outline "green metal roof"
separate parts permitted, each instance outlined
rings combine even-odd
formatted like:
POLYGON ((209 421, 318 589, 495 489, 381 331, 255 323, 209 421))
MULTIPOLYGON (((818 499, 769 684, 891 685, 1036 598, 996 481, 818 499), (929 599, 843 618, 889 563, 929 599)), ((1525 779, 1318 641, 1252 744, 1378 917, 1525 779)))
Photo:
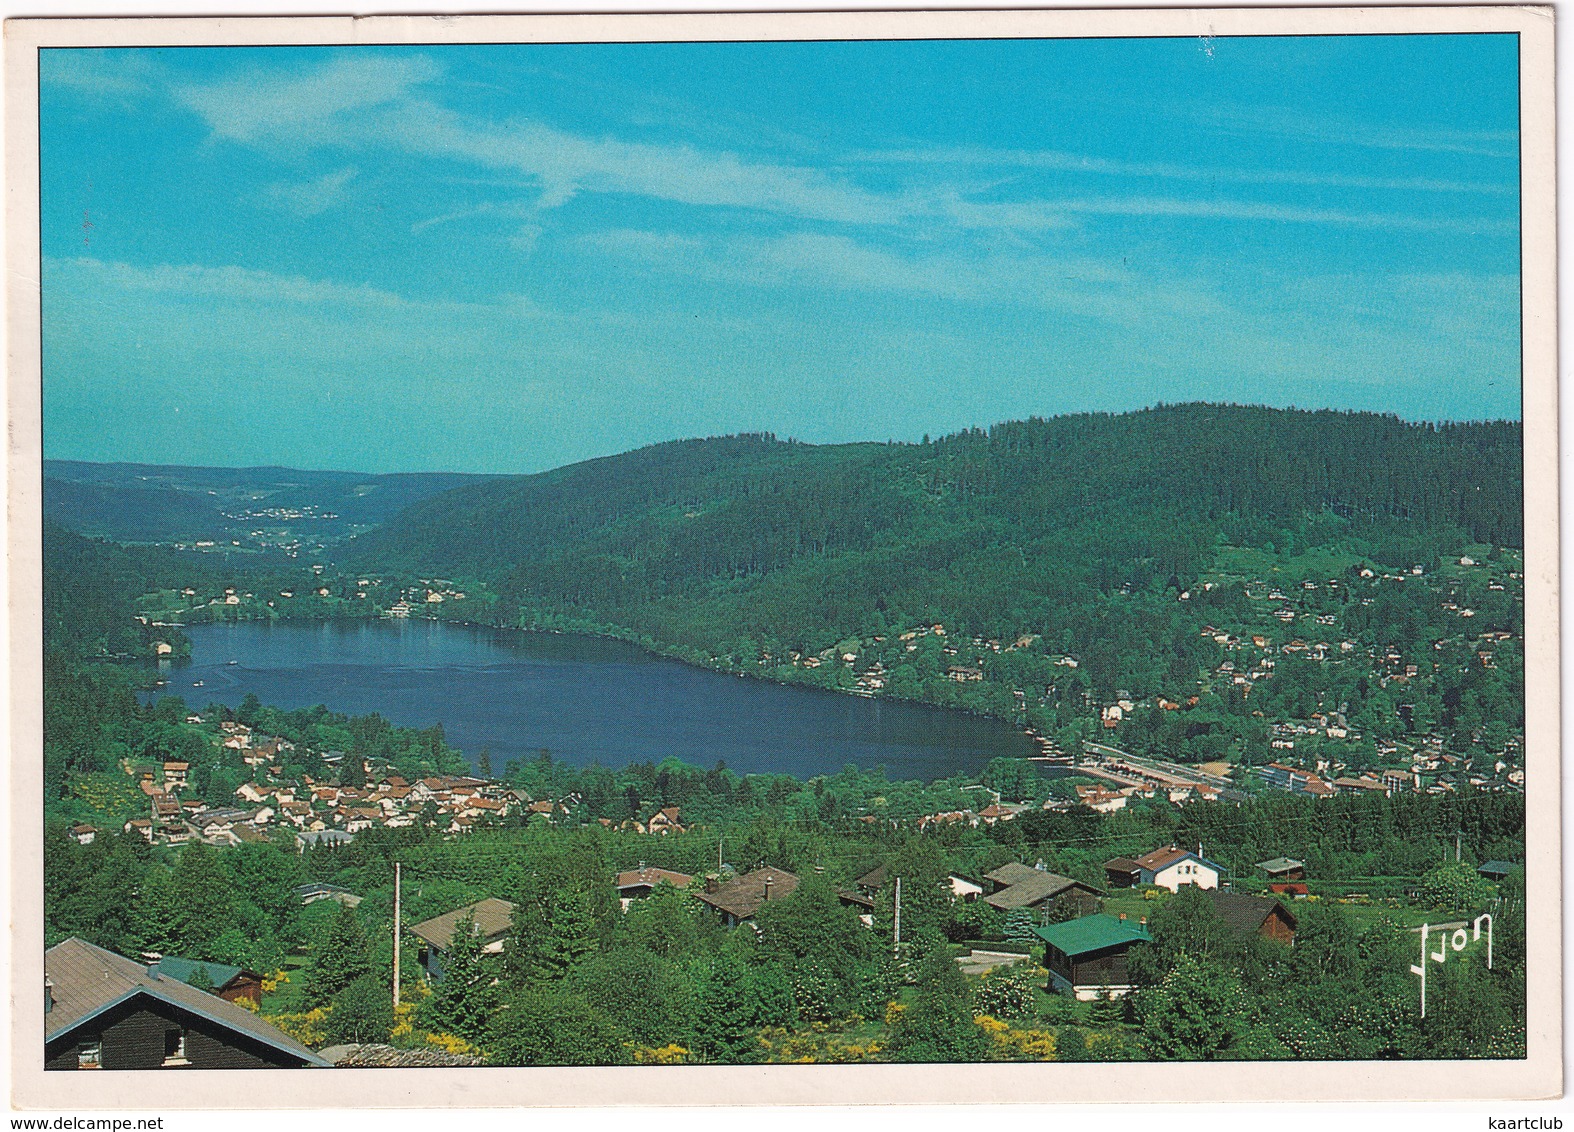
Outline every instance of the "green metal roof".
POLYGON ((171 956, 163 956, 151 968, 159 975, 170 977, 189 985, 198 968, 206 968, 208 979, 214 989, 220 989, 242 972, 240 967, 193 960, 171 956))
POLYGON ((1075 956, 1131 942, 1152 942, 1145 925, 1102 913, 1034 929, 1035 933, 1047 943, 1068 956, 1075 956))

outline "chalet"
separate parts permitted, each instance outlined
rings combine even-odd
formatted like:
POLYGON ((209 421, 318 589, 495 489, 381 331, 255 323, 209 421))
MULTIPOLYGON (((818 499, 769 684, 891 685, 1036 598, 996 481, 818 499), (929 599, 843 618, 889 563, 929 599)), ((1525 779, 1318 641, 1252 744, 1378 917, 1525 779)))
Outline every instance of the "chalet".
POLYGON ((705 891, 694 894, 697 899, 720 912, 726 926, 733 927, 750 920, 764 903, 790 895, 800 883, 798 877, 782 869, 764 866, 723 883, 715 878, 706 878, 705 891))
POLYGON ((345 906, 353 908, 362 902, 363 898, 340 886, 324 882, 312 882, 295 887, 296 896, 304 906, 323 900, 333 900, 345 906))
POLYGON ((126 822, 123 827, 123 832, 130 833, 134 832, 140 835, 151 844, 154 838, 154 829, 153 822, 148 819, 133 819, 126 822))
POLYGON ((1280 856, 1263 862, 1258 862, 1255 867, 1261 870, 1270 881, 1299 881, 1305 878, 1304 862, 1280 856))
POLYGON ((1097 912, 1102 891, 1073 879, 1018 863, 1009 863, 985 875, 985 879, 997 886, 996 891, 984 898, 986 903, 1002 912, 1008 912, 1016 908, 1041 909, 1047 911, 1050 907, 1071 908, 1080 916, 1097 912))
POLYGON ((330 1063, 287 1034, 238 1005, 73 937, 45 951, 45 1070, 190 1068, 226 1069, 327 1067, 330 1063))
POLYGON ((617 889, 622 906, 625 912, 634 899, 650 895, 659 884, 666 883, 679 890, 686 890, 694 881, 693 876, 659 868, 648 867, 642 861, 638 868, 617 874, 614 884, 617 889))
POLYGON ((1256 935, 1288 944, 1293 943, 1297 922, 1296 917, 1274 898, 1214 891, 1209 894, 1216 912, 1233 930, 1242 935, 1256 935))
POLYGON ((983 895, 985 888, 973 879, 957 873, 950 873, 947 877, 947 883, 951 891, 953 899, 968 902, 974 901, 983 895))
POLYGON ((1052 986, 1083 1001, 1123 995, 1134 989, 1126 957, 1132 947, 1152 942, 1145 922, 1131 923, 1123 914, 1118 917, 1101 913, 1033 929, 1045 944, 1044 966, 1049 970, 1052 986))
POLYGON ((679 820, 680 809, 676 806, 669 806, 661 809, 650 818, 645 824, 647 834, 657 834, 680 833, 685 832, 686 828, 679 820))
POLYGON ((86 823, 78 823, 71 826, 70 831, 71 837, 81 845, 88 845, 93 843, 98 832, 98 828, 86 823))
POLYGON ((304 853, 307 848, 318 847, 334 849, 346 846, 354 840, 354 835, 341 830, 323 829, 324 830, 297 833, 295 837, 297 852, 304 853))
POLYGON ((179 800, 172 794, 161 792, 152 796, 152 815, 155 820, 165 821, 181 818, 182 810, 179 800))
POLYGON ((164 955, 148 968, 150 975, 176 979, 188 985, 200 986, 203 975, 213 994, 229 1002, 245 999, 260 1007, 262 990, 262 973, 239 967, 164 955))
POLYGON ((165 790, 170 791, 187 788, 188 782, 189 763, 182 761, 164 761, 163 766, 163 781, 165 790))
POLYGON ((482 955, 502 954, 505 939, 511 927, 515 905, 502 899, 488 898, 415 925, 409 930, 424 942, 419 959, 433 982, 443 979, 442 959, 451 951, 456 930, 460 922, 468 917, 472 920, 472 932, 478 938, 482 955))
POLYGON ((1499 860, 1490 860, 1478 867, 1477 872, 1483 878, 1493 882, 1500 882, 1504 880, 1514 871, 1520 867, 1516 864, 1499 860))
POLYGON ((1105 862, 1104 866, 1107 883, 1113 888, 1127 888, 1134 887, 1141 883, 1142 866, 1136 859, 1125 857, 1116 857, 1105 862))
POLYGON ((1183 885, 1194 885, 1206 889, 1217 889, 1222 871, 1219 866, 1195 853, 1172 844, 1165 848, 1158 849, 1135 859, 1141 870, 1139 883, 1165 888, 1176 893, 1183 885))
POLYGON ((882 864, 860 877, 854 881, 854 888, 870 896, 876 895, 885 885, 888 877, 888 869, 886 865, 882 864))

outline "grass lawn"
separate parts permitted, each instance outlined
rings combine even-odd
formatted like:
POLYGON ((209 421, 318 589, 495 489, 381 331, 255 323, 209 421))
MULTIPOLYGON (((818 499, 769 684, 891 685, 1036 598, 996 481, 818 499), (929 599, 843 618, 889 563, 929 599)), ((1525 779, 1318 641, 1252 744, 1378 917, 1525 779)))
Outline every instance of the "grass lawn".
POLYGON ((286 957, 281 967, 289 982, 281 981, 277 990, 263 994, 262 1009, 265 1014, 279 1014, 303 1012, 308 1007, 304 995, 304 981, 311 968, 311 960, 303 954, 294 954, 286 957))

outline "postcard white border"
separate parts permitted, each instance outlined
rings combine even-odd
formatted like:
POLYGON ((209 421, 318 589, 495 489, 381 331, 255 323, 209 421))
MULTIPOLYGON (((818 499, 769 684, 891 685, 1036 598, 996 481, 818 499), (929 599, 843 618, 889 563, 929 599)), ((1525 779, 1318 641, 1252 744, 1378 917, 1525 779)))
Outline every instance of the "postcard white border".
POLYGON ((41 833, 41 724, 39 273, 36 49, 47 46, 537 43, 673 41, 1303 35, 1511 32, 1521 37, 1523 379, 1526 537, 1527 852, 1529 923, 1529 1058, 1513 1062, 1290 1062, 570 1068, 331 1072, 259 1078, 256 1071, 214 1071, 180 1075, 178 1108, 356 1109, 449 1106, 892 1104, 1142 1100, 1169 1101, 1532 1099, 1561 1095, 1562 1017, 1558 491, 1553 9, 1523 7, 1202 9, 478 16, 306 17, 10 20, 6 26, 6 166, 9 364, 8 541, 11 685, 12 1104, 22 1109, 155 1110, 171 1108, 170 1078, 156 1073, 45 1074, 42 1069, 41 833))

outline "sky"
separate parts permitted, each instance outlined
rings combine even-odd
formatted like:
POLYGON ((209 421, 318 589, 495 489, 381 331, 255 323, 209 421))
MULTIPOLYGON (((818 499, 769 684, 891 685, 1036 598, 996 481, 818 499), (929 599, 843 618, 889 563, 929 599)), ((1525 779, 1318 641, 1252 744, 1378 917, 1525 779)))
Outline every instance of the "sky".
POLYGON ((1417 420, 1520 417, 1517 40, 1482 36, 45 50, 40 61, 45 457, 395 471, 531 472, 680 437, 764 430, 816 443, 917 438, 1005 420, 1199 400, 1379 411, 1417 420))

